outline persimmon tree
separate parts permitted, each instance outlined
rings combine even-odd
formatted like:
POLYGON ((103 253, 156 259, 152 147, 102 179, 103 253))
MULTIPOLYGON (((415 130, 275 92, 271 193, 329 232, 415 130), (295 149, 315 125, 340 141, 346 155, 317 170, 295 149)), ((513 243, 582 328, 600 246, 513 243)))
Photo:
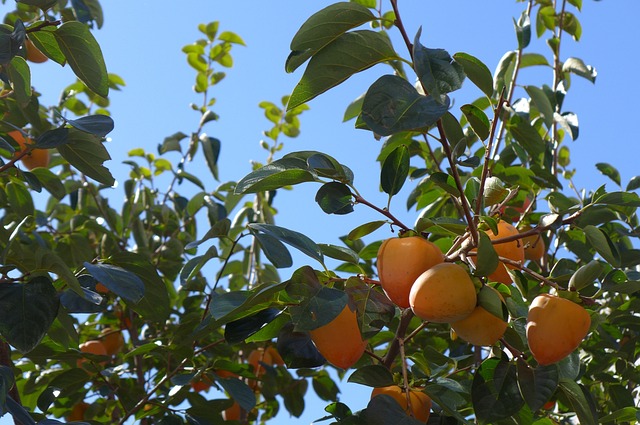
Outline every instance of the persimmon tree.
POLYGON ((193 72, 199 118, 192 130, 167 136, 154 153, 140 147, 129 151, 130 175, 120 177, 126 200, 116 202, 104 192, 117 180, 103 164, 110 157, 102 142, 115 125, 109 116, 108 92, 125 84, 108 71, 91 30, 101 28, 103 17, 98 1, 21 0, 0 27, 0 71, 4 87, 0 96, 0 209, 0 415, 10 414, 16 423, 156 423, 167 424, 268 423, 283 408, 297 418, 305 410, 305 396, 312 390, 328 405, 317 419, 340 424, 496 423, 500 424, 627 423, 637 421, 638 293, 638 177, 623 185, 615 166, 599 162, 597 168, 614 182, 616 191, 602 187, 581 191, 573 186, 568 141, 579 139, 578 115, 562 107, 574 77, 595 81, 596 70, 579 58, 563 57, 563 44, 581 39, 580 0, 528 0, 515 24, 514 50, 505 53, 493 72, 473 54, 428 47, 428 32, 405 27, 398 0, 338 2, 301 21, 284 68, 288 73, 305 66, 299 83, 281 101, 260 103, 269 127, 264 132, 264 158, 238 182, 224 180, 217 170, 223 142, 205 132, 208 124, 218 119, 213 92, 233 64, 232 49, 245 44, 240 36, 213 22, 199 26, 202 38, 182 49, 193 72), (380 181, 357 187, 347 161, 316 151, 282 153, 286 139, 300 135, 300 116, 314 98, 347 82, 350 76, 375 66, 380 75, 361 97, 345 107, 345 118, 379 142, 380 181), (374 209, 380 220, 363 223, 333 243, 314 240, 276 220, 277 191, 301 184, 319 186, 314 200, 329 217, 374 209), (65 89, 57 105, 42 106, 29 67, 67 64, 78 79, 65 89), (372 398, 359 412, 342 403, 330 367, 347 380, 371 388, 372 398), (458 107, 451 99, 464 83, 476 87, 478 100, 458 107), (525 82, 519 71, 530 66, 548 71, 546 80, 525 82), (24 160, 38 149, 48 151, 47 160, 30 168, 24 160), (532 33, 548 42, 546 52, 529 52, 532 33), (367 196, 380 189, 389 196, 387 205, 374 205, 367 196), (399 220, 398 207, 416 211, 413 224, 399 220), (304 253, 310 265, 294 265, 290 247, 304 253), (219 184, 213 188, 203 185, 200 163, 219 184), (413 187, 403 207, 396 197, 407 184, 413 187), (212 386, 226 395, 213 396, 212 386), (339 261, 329 269, 327 258, 339 261))

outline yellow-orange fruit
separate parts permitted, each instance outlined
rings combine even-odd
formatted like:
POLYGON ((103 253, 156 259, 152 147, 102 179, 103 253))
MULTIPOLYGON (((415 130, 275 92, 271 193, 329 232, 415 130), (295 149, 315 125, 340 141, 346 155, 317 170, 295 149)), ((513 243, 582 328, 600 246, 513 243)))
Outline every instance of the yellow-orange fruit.
MULTIPOLYGON (((107 354, 106 348, 102 342, 97 340, 91 340, 79 345, 79 350, 83 353, 93 354, 106 356, 107 354)), ((84 359, 78 359, 77 364, 78 367, 83 367, 83 364, 88 360, 84 359)), ((100 363, 104 364, 105 362, 100 363)))
MULTIPOLYGON (((264 375, 266 371, 265 364, 270 366, 273 365, 273 359, 271 355, 268 351, 261 347, 251 351, 248 357, 248 363, 252 365, 254 374, 259 378, 264 375)), ((256 389, 258 383, 254 380, 249 380, 248 384, 252 389, 256 389)))
MULTIPOLYGON (((22 157, 21 160, 25 167, 29 170, 39 167, 46 167, 49 163, 50 158, 48 149, 32 149, 30 153, 22 157)), ((20 152, 26 151, 27 145, 33 143, 28 141, 20 131, 15 130, 6 133, 20 145, 20 152)))
POLYGON ((224 420, 227 421, 231 421, 235 420, 236 421, 240 420, 241 414, 241 409, 238 403, 234 401, 234 404, 229 408, 223 411, 222 415, 224 420))
POLYGON ((48 57, 43 53, 35 46, 31 40, 27 39, 25 40, 26 58, 27 60, 34 63, 42 63, 48 60, 48 57))
POLYGON ((190 382, 190 385, 195 392, 204 392, 208 391, 212 384, 211 380, 208 376, 204 375, 202 376, 201 376, 199 380, 190 382))
MULTIPOLYGON (((513 240, 515 241, 506 242, 493 245, 494 249, 499 256, 518 262, 523 262, 525 258, 524 255, 524 243, 520 240, 513 240)), ((500 221, 498 224, 498 234, 495 236, 491 230, 487 231, 489 238, 493 240, 519 234, 518 230, 512 225, 504 221, 500 221)), ((499 262, 497 269, 487 277, 492 281, 496 281, 508 285, 512 283, 512 280, 505 267, 505 264, 499 262)), ((507 267, 514 269, 517 267, 511 265, 507 265, 507 267)))
POLYGON ((109 328, 105 328, 102 332, 100 338, 105 348, 107 355, 111 356, 119 353, 122 349, 125 343, 124 338, 121 331, 109 328))
POLYGON ((275 347, 271 346, 270 346, 266 348, 266 353, 270 354, 270 355, 272 359, 272 364, 280 366, 284 366, 286 364, 285 363, 281 356, 275 347))
POLYGON ((429 419, 432 402, 429 396, 420 390, 415 389, 411 389, 409 394, 411 405, 411 409, 410 411, 405 391, 397 385, 393 385, 391 386, 374 388, 371 395, 371 398, 382 394, 390 396, 404 409, 407 414, 411 411, 412 416, 419 421, 426 423, 429 419))
POLYGON ((89 406, 89 404, 83 401, 82 401, 74 405, 73 406, 68 416, 66 416, 67 421, 81 421, 85 420, 84 415, 89 406))
POLYGON ((310 336, 319 352, 324 356, 327 361, 334 365, 343 369, 347 369, 357 362, 364 352, 367 345, 367 341, 363 340, 358 326, 356 312, 351 310, 347 304, 339 315, 329 323, 314 330, 310 331, 310 336))
POLYGON ((409 308, 409 293, 414 282, 421 274, 435 265, 444 262, 444 257, 437 245, 419 236, 401 238, 393 238, 385 240, 379 248, 377 256, 377 266, 380 283, 388 298, 398 306, 402 308, 409 308))
MULTIPOLYGON (((469 316, 461 320, 451 323, 451 327, 457 336, 471 344, 478 346, 490 346, 494 344, 503 336, 508 324, 503 320, 492 314, 478 304, 469 316)), ((501 300, 504 301, 499 292, 492 287, 486 286, 488 289, 496 292, 501 300)))
POLYGON ((534 299, 529 308, 527 319, 526 334, 529 348, 533 356, 540 365, 547 365, 555 363, 563 359, 575 350, 586 336, 589 330, 591 323, 590 315, 583 307, 569 300, 548 294, 541 294, 534 299))
POLYGON ((109 293, 109 289, 104 285, 101 283, 97 283, 95 287, 95 291, 102 294, 106 294, 109 293))
POLYGON ((412 287, 410 294, 410 305, 415 315, 426 321, 441 323, 449 323, 461 320, 470 315, 475 308, 477 301, 476 291, 473 282, 465 269, 455 263, 443 263, 434 266, 419 276, 412 287))
POLYGON ((540 261, 543 257, 546 252, 546 247, 544 241, 540 235, 538 234, 534 235, 528 236, 522 239, 522 243, 524 244, 524 254, 526 259, 533 261, 540 261))
POLYGON ((218 369, 214 371, 220 378, 228 379, 229 378, 238 378, 239 376, 237 374, 230 371, 225 370, 221 369, 218 369))

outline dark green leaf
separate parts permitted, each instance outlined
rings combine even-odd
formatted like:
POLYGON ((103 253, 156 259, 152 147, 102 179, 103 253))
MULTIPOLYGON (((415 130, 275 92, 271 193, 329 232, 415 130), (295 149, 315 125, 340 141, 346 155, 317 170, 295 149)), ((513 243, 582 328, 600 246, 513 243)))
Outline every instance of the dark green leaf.
POLYGON ((460 108, 463 113, 467 119, 473 130, 478 136, 483 141, 487 139, 490 133, 491 124, 485 113, 479 108, 472 104, 466 104, 460 108))
POLYGON ((353 197, 350 188, 343 183, 335 182, 329 182, 320 187, 320 188, 316 194, 315 200, 320 206, 325 213, 330 214, 344 215, 353 212, 353 197))
POLYGON ((218 165, 217 165, 221 147, 221 143, 218 139, 201 134, 200 139, 207 164, 211 172, 213 177, 218 181, 218 165))
POLYGON ((531 98, 532 101, 542 116, 544 120, 546 127, 550 129, 552 127, 554 120, 554 110, 552 105, 550 101, 545 92, 541 89, 535 86, 527 85, 525 89, 531 98))
POLYGON ((5 185, 6 196, 11 210, 19 217, 33 216, 35 212, 35 206, 30 192, 23 184, 15 182, 10 182, 5 185))
POLYGON ((386 75, 381 77, 370 87, 365 96, 361 117, 370 129, 379 135, 386 136, 403 131, 412 130, 424 131, 437 122, 439 118, 447 112, 449 104, 448 98, 444 104, 439 103, 431 96, 421 96, 412 85, 404 79, 394 75, 386 75))
POLYGON ((599 171, 603 174, 608 177, 613 181, 619 186, 621 185, 621 178, 619 173, 617 169, 611 165, 607 163, 597 163, 596 166, 599 171))
POLYGON ((40 342, 57 316, 59 302, 56 290, 49 278, 43 277, 36 277, 23 284, 12 283, 0 284, 0 334, 10 344, 22 353, 26 353, 34 349, 40 342))
POLYGON ((344 309, 348 302, 348 297, 345 292, 325 286, 319 284, 315 278, 315 272, 306 266, 302 271, 296 273, 288 283, 287 290, 290 296, 301 299, 300 304, 289 308, 296 331, 308 331, 316 329, 327 324, 336 318, 344 309))
POLYGON ((429 178, 433 183, 443 189, 447 192, 454 196, 460 196, 460 192, 456 186, 454 178, 450 175, 446 173, 440 172, 435 172, 430 175, 429 178))
POLYGON ((2 33, 0 33, 0 64, 5 65, 11 62, 14 57, 18 54, 24 43, 26 35, 26 30, 22 20, 16 19, 13 30, 10 30, 10 26, 2 27, 2 33))
POLYGON ((114 122, 111 117, 104 115, 91 115, 72 120, 67 120, 67 123, 79 130, 101 137, 104 137, 114 129, 114 122))
POLYGON ((277 226, 268 224, 253 223, 248 225, 250 231, 254 234, 258 232, 269 235, 299 250, 308 256, 323 264, 323 255, 316 243, 306 236, 298 232, 277 226))
POLYGON ((578 269, 571 277, 569 284, 569 289, 579 291, 588 286, 593 284, 595 280, 599 278, 602 273, 605 269, 605 266, 600 262, 596 260, 593 260, 578 269))
POLYGON ((294 36, 290 46, 292 52, 288 58, 285 67, 287 72, 292 72, 317 52, 349 30, 375 19, 374 15, 367 8, 352 2, 339 2, 331 5, 317 12, 307 19, 294 36))
POLYGON ((524 361, 518 360, 517 364, 518 382, 521 392, 527 404, 532 411, 536 411, 541 408, 552 396, 556 390, 559 382, 559 374, 557 365, 541 366, 533 368, 526 364, 524 361))
POLYGON ((524 68, 532 66, 550 66, 547 60, 543 55, 536 53, 526 53, 522 55, 520 66, 524 68))
POLYGON ((282 187, 316 180, 315 174, 309 170, 306 161, 296 158, 282 158, 271 163, 249 174, 240 180, 235 188, 235 194, 255 193, 277 189, 282 187))
POLYGON ((596 425, 599 423, 595 406, 592 398, 588 391, 582 386, 573 381, 563 379, 560 382, 559 386, 567 397, 578 417, 581 425, 596 425))
POLYGON ((619 206, 640 207, 640 197, 638 194, 631 192, 610 192, 606 193, 594 200, 594 204, 615 205, 619 206))
POLYGON ((619 266, 620 262, 619 253, 607 235, 603 231, 596 227, 588 224, 583 230, 590 246, 594 248, 603 258, 606 261, 615 266, 619 266))
POLYGON ((359 257, 357 253, 351 249, 347 247, 338 246, 329 244, 319 244, 320 249, 325 256, 339 260, 357 265, 359 262, 359 257))
POLYGON ((250 411, 255 407, 256 401, 256 397, 252 389, 242 380, 231 378, 225 379, 216 379, 216 382, 245 410, 250 411))
POLYGON ((31 74, 29 66, 23 58, 16 55, 6 67, 14 94, 16 99, 21 106, 25 106, 30 102, 32 94, 31 83, 31 74))
POLYGON ((381 394, 372 398, 369 402, 365 411, 364 411, 366 423, 368 425, 424 425, 419 421, 408 415, 404 410, 391 396, 385 394, 381 394))
POLYGON ((75 129, 70 129, 67 143, 59 146, 58 151, 70 164, 89 177, 97 181, 106 185, 111 186, 116 182, 109 170, 101 164, 110 159, 109 153, 105 148, 98 137, 75 129))
POLYGON ((382 220, 380 221, 376 221, 363 224, 357 227, 350 232, 347 237, 350 240, 357 240, 373 232, 379 228, 387 222, 382 220))
POLYGON ((50 130, 46 131, 37 138, 35 143, 38 148, 45 149, 55 148, 64 144, 67 143, 69 135, 69 129, 65 127, 63 127, 50 130))
POLYGON ((518 48, 521 50, 525 49, 530 43, 531 35, 531 31, 530 18, 527 12, 523 12, 517 22, 514 18, 514 25, 518 42, 518 48))
POLYGON ((87 87, 100 96, 107 97, 109 92, 109 86, 107 70, 100 47, 94 37, 89 30, 88 26, 77 21, 68 21, 60 26, 54 33, 55 36, 61 50, 64 54, 69 65, 79 79, 87 85, 87 87))
POLYGON ((616 423, 632 423, 638 421, 639 417, 638 414, 640 411, 637 407, 626 407, 606 415, 599 418, 599 423, 602 424, 614 421, 616 423))
POLYGON ((97 281, 101 283, 111 291, 120 296, 134 303, 139 302, 145 294, 145 286, 141 279, 135 274, 121 267, 108 264, 92 264, 85 262, 84 265, 87 270, 97 281))
POLYGON ((472 386, 471 397, 475 413, 479 423, 484 424, 492 423, 517 413, 524 404, 517 382, 516 366, 510 362, 494 358, 489 358, 483 362, 475 374, 472 386))
POLYGON ((475 57, 466 53, 459 52, 459 53, 454 54, 453 59, 462 66, 465 74, 481 91, 489 97, 491 97, 493 93, 493 78, 491 72, 485 64, 475 57))
MULTIPOLYGON (((447 139, 452 146, 456 146, 466 140, 464 133, 460 124, 454 115, 449 112, 447 112, 441 117, 441 121, 444 129, 445 135, 447 139)), ((466 146, 466 143, 463 144, 466 146)))
POLYGON ((640 188, 640 176, 635 176, 633 177, 632 177, 627 185, 626 190, 629 191, 638 190, 636 189, 640 188))
POLYGON ((237 344, 242 342, 246 339, 260 330, 260 329, 273 320, 280 314, 280 310, 273 308, 267 308, 269 309, 262 310, 252 315, 227 323, 224 330, 224 337, 227 343, 232 344, 237 344))
POLYGON ((277 349, 288 368, 309 368, 322 366, 326 361, 316 348, 311 339, 308 332, 294 332, 294 324, 290 323, 283 327, 278 336, 277 345, 277 349))
POLYGON ((343 82, 351 76, 384 61, 396 60, 398 58, 387 36, 382 33, 366 30, 360 30, 341 35, 314 55, 310 61, 300 81, 292 92, 287 108, 289 110, 301 105, 343 82))
POLYGON ((478 276, 487 276, 495 271, 499 264, 498 256, 488 235, 484 232, 478 232, 479 239, 478 244, 478 255, 475 262, 476 264, 476 269, 474 274, 478 276))
POLYGON ((394 385, 394 378, 390 371, 385 367, 381 365, 368 365, 359 368, 352 373, 347 380, 347 382, 355 383, 371 387, 384 387, 394 385))
POLYGON ((414 64, 414 68, 419 79, 426 92, 432 96, 437 102, 444 104, 448 104, 449 100, 444 95, 459 89, 464 81, 465 75, 462 65, 453 60, 449 53, 443 49, 429 49, 420 44, 421 29, 419 29, 414 40, 413 50, 414 64))
POLYGON ((254 234, 262 250, 269 261, 277 268, 287 268, 292 266, 293 262, 291 255, 285 245, 277 238, 268 234, 256 232, 254 234))
POLYGON ((515 63, 517 55, 517 51, 509 51, 504 54, 500 61, 494 74, 494 78, 493 83, 495 92, 500 93, 502 92, 503 88, 507 88, 510 86, 513 75, 513 71, 515 67, 515 63))
POLYGON ((510 120, 507 126, 518 143, 532 156, 537 156, 543 153, 545 149, 545 145, 544 141, 538 132, 528 121, 517 115, 514 115, 510 120))
POLYGON ((381 186, 384 192, 392 196, 398 193, 404 184, 408 176, 410 165, 410 155, 406 146, 401 145, 389 154, 385 159, 381 168, 381 186))

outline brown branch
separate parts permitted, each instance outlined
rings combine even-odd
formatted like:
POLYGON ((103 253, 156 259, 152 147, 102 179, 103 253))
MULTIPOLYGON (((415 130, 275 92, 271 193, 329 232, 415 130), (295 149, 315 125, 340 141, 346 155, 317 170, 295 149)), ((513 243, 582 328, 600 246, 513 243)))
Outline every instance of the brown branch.
POLYGON ((405 231, 411 230, 410 228, 404 224, 398 219, 387 209, 380 208, 372 204, 360 196, 361 195, 353 194, 352 195, 354 198, 354 202, 357 204, 362 204, 367 206, 373 209, 391 220, 393 225, 395 225, 405 231))
MULTIPOLYGON (((0 364, 9 368, 13 371, 14 365, 11 359, 11 349, 8 343, 0 339, 0 364)), ((19 404, 21 404, 20 394, 17 387, 14 382, 14 384, 9 390, 8 394, 13 400, 19 404)), ((18 419, 14 418, 15 425, 23 425, 18 419)))
POLYGON ((400 340, 405 335, 410 322, 413 316, 413 313, 411 309, 407 308, 402 313, 395 336, 394 340, 392 341, 386 354, 383 358, 382 364, 388 368, 389 368, 399 353, 400 344, 400 340))

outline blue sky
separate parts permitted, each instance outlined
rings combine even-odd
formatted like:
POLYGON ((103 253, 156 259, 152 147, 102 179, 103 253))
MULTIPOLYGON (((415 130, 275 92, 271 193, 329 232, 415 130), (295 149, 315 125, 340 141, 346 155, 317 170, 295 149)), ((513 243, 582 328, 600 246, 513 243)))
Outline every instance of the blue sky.
MULTIPOLYGON (((94 33, 102 47, 108 69, 124 78, 127 84, 122 92, 111 92, 111 111, 116 125, 108 145, 113 160, 106 164, 121 182, 130 171, 122 162, 131 148, 138 147, 154 152, 164 138, 178 131, 188 133, 197 128, 199 116, 188 107, 191 102, 199 103, 200 97, 191 90, 194 76, 180 48, 198 38, 197 24, 217 20, 221 29, 236 32, 245 40, 247 47, 235 46, 232 52, 235 64, 224 81, 213 90, 217 101, 214 111, 222 118, 204 128, 208 134, 221 140, 220 175, 222 181, 238 180, 250 171, 250 160, 264 161, 266 154, 259 146, 262 131, 270 127, 257 104, 263 100, 277 102, 294 87, 303 72, 285 74, 284 65, 292 36, 307 17, 332 2, 283 0, 271 1, 240 0, 228 1, 197 0, 166 2, 112 0, 103 2, 105 26, 94 33)), ((583 38, 577 45, 568 37, 563 38, 562 57, 577 56, 598 70, 596 85, 574 76, 564 109, 576 112, 580 121, 580 138, 575 142, 569 142, 572 154, 572 166, 578 170, 575 180, 578 189, 594 189, 605 183, 614 191, 613 183, 595 169, 595 162, 608 162, 619 168, 624 186, 629 179, 640 172, 637 162, 635 103, 639 92, 632 76, 637 68, 639 29, 636 21, 640 7, 638 0, 584 0, 583 12, 578 15, 583 27, 583 38)), ((422 44, 432 48, 444 48, 452 54, 461 51, 477 56, 493 71, 504 52, 517 48, 512 20, 520 15, 525 5, 511 0, 476 1, 466 0, 431 1, 425 0, 406 0, 399 3, 411 38, 422 25, 422 44)), ((302 134, 295 140, 285 140, 284 153, 299 150, 318 150, 326 152, 354 170, 356 185, 364 197, 378 205, 386 205, 386 196, 378 192, 379 167, 375 161, 380 145, 369 133, 353 129, 353 123, 341 123, 345 107, 388 69, 380 65, 355 77, 310 103, 311 109, 302 115, 302 134)), ((326 216, 313 201, 317 185, 298 186, 292 193, 280 193, 276 199, 277 224, 305 233, 319 242, 333 243, 357 225, 381 217, 360 206, 349 216, 326 216)), ((43 104, 55 103, 61 90, 73 80, 71 70, 49 63, 33 66, 33 83, 44 95, 43 104)), ((355 410, 365 407, 370 391, 349 383, 343 387, 342 399, 355 410)), ((277 423, 306 424, 322 416, 324 404, 310 398, 303 418, 278 418, 277 423)), ((409 225, 414 222, 418 212, 405 210, 404 201, 412 186, 408 184, 390 206, 409 225)), ((481 95, 468 81, 459 93, 454 93, 453 114, 460 115, 457 108, 481 95)), ((522 73, 522 81, 540 85, 539 74, 528 71, 522 73)), ((544 40, 533 40, 530 50, 548 55, 544 40)), ((204 166, 203 157, 198 157, 190 169, 199 175, 204 166)), ((373 240, 392 236, 385 227, 372 236, 373 240)), ((201 173, 206 186, 212 188, 218 185, 205 173, 201 173)), ((114 203, 122 196, 121 189, 113 189, 114 203)), ((408 57, 401 43, 395 43, 398 53, 408 57)), ((550 85, 551 75, 547 71, 542 81, 550 85)), ((11 423, 5 415, 0 424, 11 423)))

